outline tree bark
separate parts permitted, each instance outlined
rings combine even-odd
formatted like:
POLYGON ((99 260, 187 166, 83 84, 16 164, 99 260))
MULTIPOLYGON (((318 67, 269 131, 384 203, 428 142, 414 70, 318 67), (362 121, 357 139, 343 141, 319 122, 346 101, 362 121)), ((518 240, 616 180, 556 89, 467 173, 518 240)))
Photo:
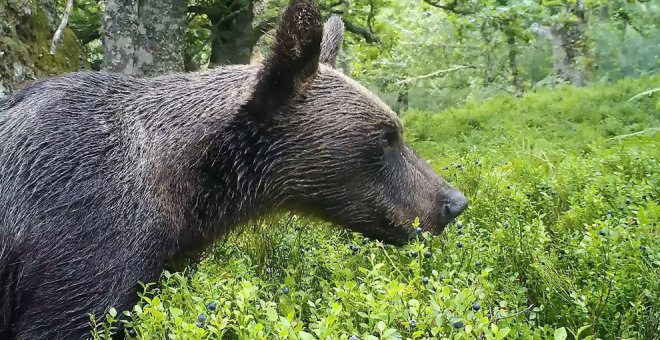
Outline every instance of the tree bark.
POLYGON ((587 20, 586 11, 584 7, 584 0, 578 0, 576 4, 565 10, 576 17, 577 21, 567 24, 560 23, 549 26, 541 26, 537 29, 538 33, 551 39, 553 47, 553 76, 577 86, 584 86, 592 77, 593 72, 591 64, 593 58, 588 38, 586 34, 587 26, 587 20))
POLYGON ((138 17, 139 21, 137 39, 137 46, 135 58, 135 63, 141 74, 149 76, 174 72, 180 72, 184 70, 184 63, 186 40, 186 23, 187 1, 183 0, 139 0, 138 17))
POLYGON ((184 70, 184 59, 186 20, 186 0, 181 0, 105 0, 104 27, 103 35, 105 70, 133 75, 150 76, 172 72, 179 72, 184 70))
POLYGON ((518 57, 519 51, 518 47, 516 43, 516 37, 515 33, 511 28, 509 23, 505 23, 504 30, 508 47, 508 61, 510 72, 511 80, 511 84, 516 91, 516 92, 520 92, 523 90, 521 84, 518 69, 518 57))
POLYGON ((138 70, 135 64, 137 38, 138 16, 138 2, 131 0, 105 0, 105 9, 103 19, 103 37, 105 70, 107 71, 127 74, 132 75, 138 74, 138 70))
POLYGON ((395 111, 396 112, 398 116, 400 116, 408 109, 409 105, 409 85, 408 83, 404 83, 401 87, 397 94, 397 97, 395 111))

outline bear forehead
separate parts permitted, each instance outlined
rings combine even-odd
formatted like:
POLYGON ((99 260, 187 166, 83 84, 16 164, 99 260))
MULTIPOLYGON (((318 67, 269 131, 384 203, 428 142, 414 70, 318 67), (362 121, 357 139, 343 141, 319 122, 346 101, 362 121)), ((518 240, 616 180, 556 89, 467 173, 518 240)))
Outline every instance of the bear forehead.
MULTIPOLYGON (((364 112, 370 119, 382 124, 394 127, 402 132, 402 125, 398 116, 377 96, 365 87, 353 79, 341 72, 331 67, 321 64, 319 71, 323 77, 332 82, 338 81, 344 86, 350 88, 349 96, 358 96, 355 101, 350 101, 359 103, 365 108, 369 108, 369 112, 364 112)), ((348 97, 343 97, 339 100, 344 100, 348 97)))

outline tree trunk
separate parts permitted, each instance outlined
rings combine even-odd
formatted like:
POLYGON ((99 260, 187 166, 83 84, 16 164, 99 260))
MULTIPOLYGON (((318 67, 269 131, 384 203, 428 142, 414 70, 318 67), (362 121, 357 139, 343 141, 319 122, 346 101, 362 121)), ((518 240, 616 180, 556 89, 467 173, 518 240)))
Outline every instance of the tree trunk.
POLYGON ((183 0, 139 0, 138 17, 139 21, 137 47, 135 59, 136 65, 141 74, 149 76, 174 72, 180 72, 184 70, 184 64, 186 40, 186 21, 187 1, 183 0))
POLYGON ((516 39, 515 32, 510 28, 508 23, 504 26, 504 30, 508 47, 508 61, 510 72, 511 80, 511 84, 517 93, 522 92, 522 88, 519 77, 517 56, 518 58, 519 51, 518 47, 516 43, 516 39))
POLYGON ((39 78, 76 70, 86 65, 81 64, 82 56, 82 49, 73 32, 69 29, 64 30, 55 55, 43 52, 49 50, 54 31, 60 20, 57 12, 55 0, 0 0, 0 99, 25 83, 39 78))
POLYGON ((261 32, 253 26, 254 15, 253 12, 253 3, 249 4, 230 13, 222 13, 210 17, 211 23, 214 28, 214 35, 211 44, 211 50, 210 63, 211 67, 219 65, 230 64, 246 64, 250 62, 253 48, 261 35, 261 32))
POLYGON ((108 71, 136 75, 150 76, 172 72, 184 71, 184 59, 186 20, 186 0, 138 0, 105 0, 104 27, 103 43, 105 64, 104 69, 108 71))
POLYGON ((400 116, 408 109, 409 105, 409 84, 405 83, 407 84, 403 84, 399 91, 398 90, 395 110, 398 116, 400 116))
POLYGON ((107 71, 127 74, 130 75, 138 74, 138 70, 135 64, 137 38, 136 34, 138 25, 138 5, 136 1, 130 0, 105 0, 105 9, 103 19, 103 29, 104 61, 105 62, 104 69, 107 71))
POLYGON ((553 75, 558 78, 569 82, 577 86, 583 86, 592 78, 592 58, 588 38, 586 35, 587 25, 587 21, 586 12, 584 6, 584 0, 579 0, 578 3, 567 10, 577 18, 577 21, 567 24, 557 24, 550 27, 549 32, 553 42, 553 75))

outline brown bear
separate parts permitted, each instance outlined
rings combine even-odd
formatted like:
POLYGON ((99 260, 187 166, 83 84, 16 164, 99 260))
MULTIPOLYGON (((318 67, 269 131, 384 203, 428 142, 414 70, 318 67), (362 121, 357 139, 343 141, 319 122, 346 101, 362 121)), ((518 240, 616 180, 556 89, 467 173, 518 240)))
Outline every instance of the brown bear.
POLYGON ((137 282, 155 282, 166 264, 210 243, 236 225, 271 212, 290 211, 313 215, 388 243, 403 244, 414 234, 410 223, 419 216, 422 229, 439 232, 468 205, 466 198, 442 179, 402 141, 402 124, 387 106, 367 90, 334 68, 344 29, 340 18, 331 18, 324 28, 318 8, 311 0, 292 1, 278 26, 270 55, 261 64, 220 67, 204 73, 173 75, 150 79, 100 73, 77 73, 37 82, 0 103, 0 339, 79 339, 89 333, 89 313, 105 313, 109 308, 128 309, 135 303, 137 282))

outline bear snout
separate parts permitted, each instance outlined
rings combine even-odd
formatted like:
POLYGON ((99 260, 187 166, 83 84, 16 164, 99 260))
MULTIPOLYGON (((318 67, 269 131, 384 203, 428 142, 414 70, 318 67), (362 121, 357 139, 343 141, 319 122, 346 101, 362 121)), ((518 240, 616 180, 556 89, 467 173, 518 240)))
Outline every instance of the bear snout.
POLYGON ((467 208, 468 204, 468 200, 459 190, 454 190, 449 199, 447 203, 444 204, 443 209, 443 213, 447 216, 450 221, 456 218, 467 208))

